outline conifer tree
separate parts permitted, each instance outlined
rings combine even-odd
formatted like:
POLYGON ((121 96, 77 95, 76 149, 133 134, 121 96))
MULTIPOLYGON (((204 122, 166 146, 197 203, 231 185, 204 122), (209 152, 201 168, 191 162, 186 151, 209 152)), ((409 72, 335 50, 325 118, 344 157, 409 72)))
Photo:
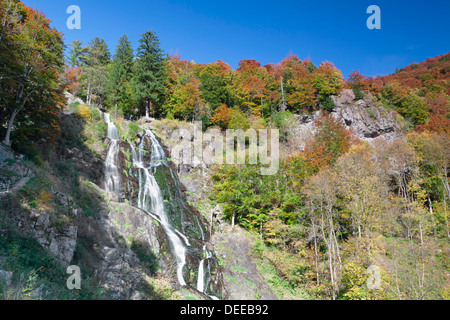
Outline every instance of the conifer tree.
POLYGON ((130 97, 129 99, 130 83, 132 77, 134 53, 131 44, 126 35, 123 35, 120 39, 110 69, 108 85, 108 99, 117 109, 119 105, 122 109, 126 109, 129 105, 130 97))
POLYGON ((68 60, 68 65, 71 69, 77 66, 80 66, 82 63, 83 56, 85 52, 82 46, 82 42, 80 41, 75 40, 70 46, 72 47, 67 58, 68 60))
POLYGON ((151 30, 144 33, 139 41, 140 43, 137 52, 137 60, 134 69, 134 77, 132 82, 132 86, 135 98, 139 102, 141 106, 145 105, 145 113, 146 117, 150 117, 150 111, 155 112, 157 107, 160 106, 163 101, 165 90, 166 74, 165 59, 163 51, 160 47, 160 43, 159 39, 153 30, 151 30))

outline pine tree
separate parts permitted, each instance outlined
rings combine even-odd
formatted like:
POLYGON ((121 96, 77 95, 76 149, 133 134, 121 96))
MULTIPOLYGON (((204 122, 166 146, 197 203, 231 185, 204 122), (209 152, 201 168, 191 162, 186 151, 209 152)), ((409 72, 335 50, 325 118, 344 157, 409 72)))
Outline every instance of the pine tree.
POLYGON ((76 40, 70 45, 72 48, 69 53, 68 60, 68 65, 69 65, 71 69, 82 64, 84 51, 82 46, 82 42, 76 40))
POLYGON ((87 51, 87 55, 85 57, 85 64, 90 67, 101 65, 107 65, 110 61, 111 54, 104 39, 100 38, 98 36, 93 39, 89 45, 85 50, 87 51))
POLYGON ((137 52, 137 61, 134 68, 134 77, 132 82, 132 86, 135 98, 137 99, 142 106, 145 102, 145 113, 146 117, 150 117, 150 110, 154 107, 153 112, 163 101, 165 90, 166 75, 165 58, 162 50, 160 47, 160 42, 157 36, 153 30, 144 33, 139 41, 140 45, 137 52))
POLYGON ((120 39, 113 60, 110 71, 107 91, 108 93, 108 99, 113 105, 114 103, 116 110, 119 105, 123 109, 125 109, 130 100, 128 92, 129 92, 130 83, 133 73, 133 65, 134 53, 131 44, 126 35, 123 35, 120 39))

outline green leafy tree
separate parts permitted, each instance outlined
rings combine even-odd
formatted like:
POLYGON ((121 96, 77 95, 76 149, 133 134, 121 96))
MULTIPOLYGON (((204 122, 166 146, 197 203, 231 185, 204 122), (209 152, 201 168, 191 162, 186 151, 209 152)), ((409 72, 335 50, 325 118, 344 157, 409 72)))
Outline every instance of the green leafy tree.
POLYGON ((82 46, 82 42, 77 40, 76 40, 70 45, 71 49, 67 58, 69 67, 71 68, 75 68, 77 66, 81 66, 83 62, 83 55, 85 54, 85 50, 82 46))
POLYGON ((393 81, 385 86, 382 91, 382 96, 388 104, 392 104, 399 113, 405 118, 411 122, 415 125, 425 124, 428 118, 429 114, 429 108, 424 98, 419 96, 416 90, 413 90, 405 86, 403 86, 397 81, 393 81))
POLYGON ((364 98, 364 94, 359 85, 353 85, 352 88, 356 100, 362 100, 364 98))
POLYGON ((327 97, 331 95, 335 95, 339 94, 342 88, 344 83, 342 74, 333 64, 328 62, 324 62, 318 69, 314 71, 314 78, 312 82, 313 86, 317 91, 319 100, 324 101, 327 97))
POLYGON ((231 67, 220 61, 216 63, 212 63, 208 65, 201 71, 199 76, 201 81, 201 85, 200 88, 202 92, 201 96, 210 106, 213 112, 223 104, 232 105, 231 101, 230 88, 230 78, 231 67))
POLYGON ((105 101, 106 97, 106 86, 108 78, 108 65, 110 62, 110 53, 105 41, 99 37, 95 37, 88 46, 84 48, 85 53, 82 57, 83 69, 84 76, 82 81, 86 91, 86 103, 89 104, 100 101, 105 101))
POLYGON ((55 29, 50 28, 50 21, 43 14, 25 6, 21 2, 11 1, 2 1, 0 5, 0 12, 7 15, 13 11, 16 18, 10 20, 9 25, 1 30, 0 51, 1 56, 11 56, 2 76, 0 84, 1 100, 1 109, 9 118, 3 143, 11 146, 11 134, 16 120, 33 119, 32 123, 34 128, 39 128, 41 132, 47 132, 43 135, 38 135, 29 131, 28 138, 38 138, 43 137, 53 139, 58 129, 58 120, 59 108, 62 104, 62 84, 60 80, 64 63, 62 35, 55 29))

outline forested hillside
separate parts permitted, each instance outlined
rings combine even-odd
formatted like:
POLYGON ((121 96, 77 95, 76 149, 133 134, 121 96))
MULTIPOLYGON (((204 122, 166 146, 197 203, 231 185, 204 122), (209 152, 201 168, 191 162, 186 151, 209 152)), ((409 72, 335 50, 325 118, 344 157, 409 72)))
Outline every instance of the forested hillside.
MULTIPOLYGON (((278 64, 262 65, 254 59, 242 60, 235 71, 224 61, 200 64, 164 53, 155 30, 143 31, 136 49, 125 35, 121 37, 116 48, 109 48, 99 34, 88 45, 78 41, 68 44, 45 16, 16 0, 0 0, 0 141, 0 262, 0 270, 16 268, 22 272, 39 269, 39 260, 22 266, 12 256, 45 256, 42 277, 50 275, 50 282, 57 283, 61 277, 50 272, 54 262, 37 243, 29 246, 13 222, 17 247, 9 246, 4 235, 11 226, 10 218, 18 209, 50 212, 58 227, 75 225, 78 220, 55 207, 55 189, 71 195, 71 207, 81 210, 86 234, 92 235, 88 221, 101 210, 100 200, 90 188, 102 188, 103 164, 107 156, 107 127, 99 112, 110 112, 118 128, 124 173, 129 180, 132 148, 123 146, 145 140, 144 130, 154 130, 166 149, 171 149, 170 136, 175 128, 188 128, 196 121, 201 121, 203 129, 278 129, 280 133, 280 167, 276 175, 262 176, 257 165, 206 165, 178 172, 189 202, 208 223, 209 233, 225 243, 233 236, 234 228, 241 228, 253 235, 251 253, 272 292, 280 299, 450 299, 450 171, 450 53, 411 64, 385 76, 368 77, 355 70, 346 78, 332 62, 315 63, 290 54, 278 64), (209 219, 216 207, 228 227, 222 230, 209 219), (38 178, 17 172, 16 161, 38 178), (5 194, 18 180, 26 184, 16 188, 14 196, 5 194), (380 280, 374 288, 367 285, 378 271, 380 280), (367 126, 373 131, 362 134, 367 126)), ((167 279, 158 278, 153 258, 143 258, 136 243, 122 239, 119 247, 135 249, 154 280, 148 298, 176 299, 167 279)), ((85 236, 76 249, 74 259, 88 270, 95 268, 95 241, 85 236)), ((62 298, 91 299, 102 297, 92 279, 88 292, 74 296, 62 290, 62 298)), ((111 201, 127 207, 134 193, 125 189, 125 195, 111 201)), ((218 263, 224 268, 230 267, 218 256, 218 263)))

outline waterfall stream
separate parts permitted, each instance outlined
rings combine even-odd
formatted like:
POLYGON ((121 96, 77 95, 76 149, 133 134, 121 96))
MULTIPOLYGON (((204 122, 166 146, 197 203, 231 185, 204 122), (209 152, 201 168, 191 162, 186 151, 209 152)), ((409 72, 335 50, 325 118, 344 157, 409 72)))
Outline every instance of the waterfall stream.
MULTIPOLYGON (((204 285, 205 283, 205 276, 204 278, 205 272, 205 262, 207 262, 212 256, 211 252, 207 250, 206 245, 205 245, 203 249, 205 253, 206 256, 205 259, 201 260, 200 264, 199 265, 198 275, 197 286, 197 290, 204 293, 205 291, 204 285)), ((209 265, 208 263, 208 267, 209 269, 209 265)))
MULTIPOLYGON (((187 237, 179 228, 183 228, 178 215, 173 213, 178 210, 191 212, 182 199, 179 178, 170 167, 165 153, 157 138, 150 130, 146 130, 138 147, 130 145, 131 153, 131 169, 133 176, 138 180, 139 186, 137 197, 134 201, 134 205, 147 213, 154 219, 159 222, 168 238, 171 250, 176 262, 176 270, 178 281, 181 286, 187 285, 183 275, 183 269, 186 265, 188 250, 190 256, 195 253, 198 258, 203 251, 203 256, 199 260, 197 279, 197 290, 206 294, 208 285, 211 280, 211 263, 215 262, 212 252, 208 251, 205 242, 205 234, 200 220, 196 215, 192 215, 192 220, 198 228, 197 235, 192 234, 192 229, 187 237), (157 180, 158 175, 166 171, 166 178, 157 180), (195 242, 195 248, 191 246, 190 239, 195 242), (167 188, 171 189, 169 199, 167 193, 167 188), (151 147, 147 148, 150 141, 151 147)), ((111 120, 109 114, 105 113, 103 118, 108 126, 108 138, 111 140, 105 163, 105 189, 109 192, 120 193, 120 187, 119 164, 120 140, 118 129, 111 120)), ((213 299, 219 299, 214 296, 209 296, 213 299)))
POLYGON ((146 136, 150 138, 151 142, 151 161, 147 166, 144 162, 144 140, 143 138, 137 152, 131 145, 132 151, 132 155, 133 167, 138 170, 140 184, 139 189, 138 202, 137 206, 151 215, 160 222, 168 237, 177 263, 177 275, 180 285, 184 286, 186 283, 183 277, 183 268, 186 263, 186 248, 182 240, 183 239, 186 245, 190 246, 188 239, 181 232, 177 230, 170 224, 164 204, 164 200, 159 186, 156 181, 154 174, 154 169, 158 166, 163 165, 167 165, 167 160, 164 151, 155 136, 151 131, 146 131, 146 136))
POLYGON ((116 126, 111 122, 109 114, 105 113, 104 115, 104 119, 108 127, 108 132, 107 137, 111 140, 105 163, 105 190, 108 192, 114 192, 118 194, 120 191, 120 185, 119 170, 117 166, 118 160, 118 155, 120 150, 119 141, 120 139, 118 130, 116 126))

